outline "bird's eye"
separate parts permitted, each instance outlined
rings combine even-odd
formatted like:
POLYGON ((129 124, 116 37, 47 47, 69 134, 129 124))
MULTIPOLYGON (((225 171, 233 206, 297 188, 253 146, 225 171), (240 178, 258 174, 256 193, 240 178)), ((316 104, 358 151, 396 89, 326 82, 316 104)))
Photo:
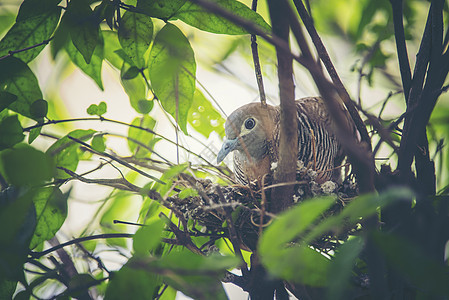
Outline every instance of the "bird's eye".
POLYGON ((252 118, 250 118, 246 120, 245 123, 245 127, 246 129, 250 129, 254 128, 254 127, 256 123, 254 119, 252 118))

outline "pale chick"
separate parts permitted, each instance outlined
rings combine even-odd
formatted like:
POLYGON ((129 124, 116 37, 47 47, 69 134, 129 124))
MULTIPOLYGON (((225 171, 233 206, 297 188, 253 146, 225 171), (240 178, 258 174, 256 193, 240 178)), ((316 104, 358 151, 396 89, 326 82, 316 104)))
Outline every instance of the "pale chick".
MULTIPOLYGON (((247 184, 272 172, 272 166, 276 164, 278 156, 280 121, 280 106, 263 105, 259 103, 252 103, 243 106, 234 111, 227 119, 225 126, 226 138, 216 159, 219 164, 230 152, 234 151, 234 171, 237 181, 242 184, 247 184)), ((302 161, 304 165, 316 171, 317 175, 315 181, 320 184, 332 179, 337 182, 341 181, 341 172, 339 167, 344 157, 342 148, 335 135, 332 122, 323 100, 317 97, 312 97, 296 100, 298 124, 298 161, 302 161)))

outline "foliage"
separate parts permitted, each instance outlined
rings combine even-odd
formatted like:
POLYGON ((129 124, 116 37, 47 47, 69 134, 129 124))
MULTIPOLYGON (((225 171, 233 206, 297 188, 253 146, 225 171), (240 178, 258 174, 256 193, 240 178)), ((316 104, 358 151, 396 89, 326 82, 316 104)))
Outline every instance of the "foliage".
MULTIPOLYGON (((283 298, 286 288, 300 299, 399 298, 449 298, 447 246, 449 239, 449 156, 445 144, 449 136, 446 77, 449 70, 447 8, 444 1, 357 0, 305 1, 308 11, 302 9, 303 1, 295 0, 273 8, 274 1, 260 3, 258 13, 242 1, 234 0, 205 1, 201 0, 69 0, 25 0, 10 6, 0 4, 0 224, 3 229, 0 239, 0 299, 94 298, 123 299, 132 294, 135 299, 174 299, 178 291, 196 299, 227 299, 221 281, 234 283, 254 297, 283 298), (219 105, 198 79, 202 61, 198 44, 205 43, 219 58, 210 68, 225 78, 236 57, 258 61, 254 51, 250 56, 250 36, 258 38, 263 74, 273 77, 276 51, 296 60, 295 75, 307 65, 319 92, 358 110, 364 123, 355 122, 366 146, 346 149, 362 194, 348 195, 344 181, 338 193, 307 199, 281 213, 266 211, 267 191, 232 186, 232 174, 224 165, 216 166, 214 149, 207 142, 223 136, 224 116, 218 111, 219 105), (101 91, 109 88, 103 70, 110 69, 119 80, 133 110, 132 122, 107 118, 111 103, 100 98, 83 110, 86 115, 65 119, 64 105, 43 81, 41 60, 50 59, 56 85, 75 68, 86 74, 101 91), (351 60, 340 60, 341 69, 354 75, 354 82, 343 82, 358 87, 351 102, 331 71, 332 85, 328 82, 315 58, 307 56, 307 39, 300 39, 300 18, 304 22, 325 68, 330 67, 323 48, 317 43, 315 27, 328 43, 347 48, 351 60), (63 230, 73 211, 78 186, 72 181, 108 190, 101 202, 92 195, 95 211, 76 239, 63 230), (272 36, 283 24, 290 28, 302 54, 298 57, 279 36, 272 36), (376 162, 377 170, 366 168, 357 155, 374 161, 374 157, 387 157, 386 161, 376 162), (204 146, 205 151, 198 153, 183 142, 189 138, 204 146), (161 125, 165 121, 174 126, 175 139, 161 125), (116 137, 124 139, 125 151, 115 143, 116 137), (282 21, 272 17, 275 10, 282 10, 282 21), (410 53, 419 50, 416 60, 408 58, 407 45, 410 53), (107 251, 114 253, 114 263, 107 263, 107 251), (95 129, 75 126, 92 121, 95 129), (116 133, 114 125, 125 129, 126 135, 116 133), (221 40, 217 45, 206 42, 211 37, 221 40), (241 277, 231 273, 235 267, 242 270, 241 277), (176 159, 170 158, 169 147, 177 152, 176 159)), ((330 53, 338 62, 340 53, 330 53)))

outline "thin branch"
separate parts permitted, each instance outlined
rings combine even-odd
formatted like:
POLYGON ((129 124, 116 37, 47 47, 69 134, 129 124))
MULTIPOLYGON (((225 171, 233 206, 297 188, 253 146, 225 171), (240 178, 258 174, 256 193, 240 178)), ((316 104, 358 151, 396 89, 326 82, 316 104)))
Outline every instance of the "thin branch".
MULTIPOLYGON (((262 105, 266 106, 266 97, 264 87, 262 74, 260 64, 258 50, 257 39, 255 34, 251 34, 251 47, 254 65, 255 71, 256 79, 258 86, 260 98, 262 105)), ((257 10, 257 0, 253 0, 252 3, 252 10, 256 12, 257 10)))
POLYGON ((312 19, 309 15, 301 0, 294 0, 294 3, 299 14, 309 34, 321 60, 326 67, 327 71, 336 87, 338 92, 344 103, 361 136, 362 140, 366 143, 369 149, 371 149, 371 142, 367 130, 356 109, 352 100, 344 86, 335 68, 323 43, 316 30, 312 19))
MULTIPOLYGON (((337 127, 336 133, 340 141, 347 153, 357 177, 361 192, 372 192, 374 189, 374 174, 375 172, 374 159, 371 152, 371 145, 369 136, 365 126, 362 121, 353 102, 348 95, 336 73, 333 75, 332 69, 328 69, 328 72, 337 83, 331 84, 323 74, 319 64, 313 60, 305 60, 305 65, 312 76, 318 89, 326 104, 330 114, 333 118, 337 127), (351 119, 353 120, 365 143, 361 144, 357 141, 352 126, 351 119), (343 110, 341 102, 338 97, 342 98, 347 110, 343 110), (349 111, 350 116, 346 115, 349 111)), ((301 1, 294 0, 295 4, 298 4, 297 8, 305 17, 304 24, 308 20, 309 25, 312 25, 311 29, 316 32, 301 1)), ((307 52, 308 44, 304 42, 306 38, 301 38, 296 40, 300 48, 303 53, 307 52)), ((301 30, 295 35, 302 35, 301 30)), ((321 48, 316 46, 318 50, 321 48)), ((325 54, 319 52, 320 55, 325 54)), ((327 61, 326 58, 323 62, 327 61)))
POLYGON ((16 50, 12 50, 8 52, 8 54, 1 57, 0 56, 0 61, 14 55, 15 54, 30 50, 41 46, 46 45, 54 38, 52 37, 48 38, 50 39, 44 40, 40 43, 27 47, 22 49, 16 50))
MULTIPOLYGON (((234 251, 238 258, 240 258, 241 262, 240 268, 244 277, 249 275, 247 265, 244 260, 243 257, 241 250, 237 232, 234 226, 234 222, 232 218, 231 212, 233 211, 228 208, 223 209, 225 210, 227 225, 229 233, 229 239, 230 239, 234 249, 234 251)), ((216 185, 215 187, 221 203, 225 203, 227 202, 219 185, 216 185)))
POLYGON ((81 176, 70 170, 63 167, 58 167, 58 169, 62 170, 73 178, 82 182, 92 184, 97 184, 112 187, 117 189, 129 191, 139 193, 141 190, 141 188, 132 184, 124 178, 110 179, 91 179, 81 176))
POLYGON ((77 238, 67 242, 60 244, 48 249, 43 251, 37 252, 30 251, 29 256, 32 258, 39 258, 64 247, 75 244, 90 240, 100 239, 117 238, 131 238, 135 235, 134 234, 124 233, 111 233, 107 234, 102 234, 89 236, 85 237, 77 238))
POLYGON ((399 64, 402 82, 405 98, 407 100, 410 92, 412 80, 411 70, 409 61, 408 56, 405 38, 403 22, 403 0, 390 0, 393 12, 393 18, 395 37, 399 64))
POLYGON ((194 253, 204 256, 204 254, 193 242, 190 237, 188 233, 181 230, 163 213, 161 212, 159 215, 160 218, 165 220, 165 221, 168 225, 170 229, 175 235, 179 243, 194 253))
POLYGON ((88 144, 84 142, 79 139, 72 137, 69 134, 67 137, 72 140, 77 142, 78 143, 91 150, 96 154, 100 154, 109 158, 130 169, 140 174, 157 182, 161 184, 165 184, 166 183, 157 178, 151 175, 136 168, 130 164, 116 157, 105 152, 99 152, 94 149, 88 144))

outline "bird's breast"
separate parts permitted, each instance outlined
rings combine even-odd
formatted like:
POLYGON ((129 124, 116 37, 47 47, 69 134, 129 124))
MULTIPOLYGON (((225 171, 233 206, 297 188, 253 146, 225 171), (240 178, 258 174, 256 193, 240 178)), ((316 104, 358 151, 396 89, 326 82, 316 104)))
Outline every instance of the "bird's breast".
POLYGON ((269 156, 265 156, 259 159, 248 157, 243 153, 239 151, 235 151, 234 156, 234 170, 235 176, 238 182, 242 184, 246 184, 255 180, 262 180, 263 176, 270 173, 271 163, 269 156))

